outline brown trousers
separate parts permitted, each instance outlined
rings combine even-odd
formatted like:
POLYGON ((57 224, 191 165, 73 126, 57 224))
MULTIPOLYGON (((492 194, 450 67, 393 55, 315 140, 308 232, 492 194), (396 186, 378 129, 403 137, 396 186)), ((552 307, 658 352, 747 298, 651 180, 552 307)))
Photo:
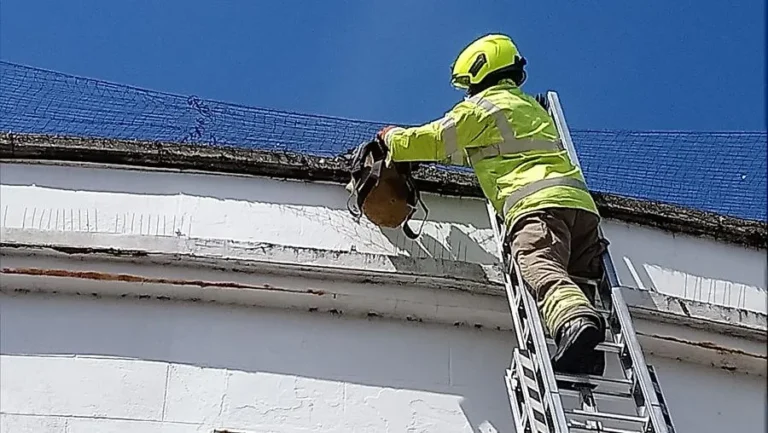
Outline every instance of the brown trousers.
MULTIPOLYGON (((608 242, 599 238, 599 217, 585 210, 564 208, 550 208, 528 214, 519 219, 510 232, 508 240, 522 277, 528 284, 536 301, 540 302, 549 291, 555 288, 565 286, 577 286, 570 276, 593 279, 602 277, 601 255, 606 249, 608 242)), ((591 300, 593 294, 587 294, 591 300)))

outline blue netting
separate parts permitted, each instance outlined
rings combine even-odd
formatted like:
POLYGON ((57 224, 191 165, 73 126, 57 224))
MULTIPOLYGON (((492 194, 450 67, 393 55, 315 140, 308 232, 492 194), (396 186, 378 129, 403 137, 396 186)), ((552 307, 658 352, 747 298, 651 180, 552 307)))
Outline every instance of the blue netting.
MULTIPOLYGON (((295 152, 321 156, 336 156, 369 138, 385 124, 255 108, 151 91, 7 63, 0 61, 0 130, 21 133, 36 133, 210 144, 295 152)), ((590 187, 598 191, 671 203, 743 218, 766 220, 766 132, 736 133, 589 131, 574 130, 572 134, 590 187)))
POLYGON ((660 201, 747 219, 766 220, 766 173, 767 169, 766 132, 726 132, 722 133, 599 131, 573 131, 572 135, 587 179, 591 189, 630 197, 660 201))

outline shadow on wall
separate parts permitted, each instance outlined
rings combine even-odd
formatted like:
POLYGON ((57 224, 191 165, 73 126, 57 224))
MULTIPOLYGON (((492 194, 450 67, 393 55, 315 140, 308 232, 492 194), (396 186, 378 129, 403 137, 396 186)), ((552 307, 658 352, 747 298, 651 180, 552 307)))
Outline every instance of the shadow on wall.
POLYGON ((762 378, 694 364, 681 364, 675 360, 650 356, 646 360, 655 367, 677 430, 681 432, 722 432, 755 433, 766 432, 766 379, 762 378))
MULTIPOLYGON (((358 320, 317 314, 175 302, 121 300, 117 302, 90 298, 0 295, 1 351, 3 355, 82 355, 163 362, 246 373, 266 373, 350 384, 358 394, 368 393, 361 401, 366 407, 382 393, 398 392, 387 397, 405 401, 406 405, 432 398, 423 393, 462 397, 461 410, 476 432, 481 424, 489 423, 499 432, 513 432, 503 376, 511 356, 513 334, 494 331, 455 328, 380 320, 358 320)), ((208 387, 199 394, 219 393, 216 402, 233 386, 246 387, 252 391, 236 393, 252 399, 239 404, 253 404, 259 378, 206 373, 205 377, 188 383, 208 387), (233 382, 247 379, 246 384, 233 382)), ((133 381, 129 374, 122 381, 133 381)))
MULTIPOLYGON (((406 237, 401 230, 383 229, 382 232, 387 239, 400 250, 407 252, 410 257, 417 258, 427 258, 484 264, 494 264, 498 263, 497 257, 491 254, 483 245, 493 246, 493 235, 489 232, 480 234, 479 240, 471 238, 468 234, 452 224, 447 236, 443 242, 428 233, 424 233, 416 240, 412 240, 406 237)), ((420 222, 412 224, 417 228, 420 222)), ((476 235, 480 232, 475 229, 476 235)))

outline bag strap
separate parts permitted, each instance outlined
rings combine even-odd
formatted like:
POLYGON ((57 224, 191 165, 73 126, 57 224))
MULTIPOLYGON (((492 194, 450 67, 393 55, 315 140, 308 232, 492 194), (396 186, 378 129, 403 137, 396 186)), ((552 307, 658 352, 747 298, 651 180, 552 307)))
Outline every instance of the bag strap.
MULTIPOLYGON (((362 215, 362 207, 367 197, 379 181, 383 170, 387 153, 386 147, 376 139, 362 144, 355 151, 351 165, 351 174, 356 183, 356 187, 347 201, 347 207, 351 214, 358 220, 362 215), (375 161, 366 173, 365 161, 369 153, 375 161), (356 209, 351 208, 352 199, 356 195, 355 205, 356 209)), ((413 181, 412 172, 418 164, 401 162, 402 163, 393 163, 397 166, 398 172, 404 176, 408 192, 407 202, 411 210, 402 225, 402 230, 409 239, 415 240, 420 236, 429 213, 428 209, 421 198, 420 192, 413 181), (419 206, 424 210, 425 215, 417 232, 410 227, 409 223, 419 206)))
POLYGON ((384 159, 386 155, 385 150, 377 140, 361 143, 355 151, 353 157, 351 164, 350 171, 352 177, 355 182, 355 187, 347 201, 347 206, 348 210, 356 220, 362 216, 362 207, 367 197, 379 181, 383 169, 384 159), (365 169, 365 161, 369 153, 373 156, 374 162, 369 170, 365 169), (353 197, 356 197, 356 208, 351 207, 353 197))
POLYGON ((405 235, 410 239, 415 240, 420 236, 429 213, 428 209, 421 198, 420 192, 413 181, 411 167, 409 167, 406 177, 406 182, 409 192, 407 202, 411 207, 411 211, 406 218, 402 225, 402 229, 405 235), (408 224, 417 210, 419 204, 425 213, 417 232, 414 232, 408 224))
POLYGON ((362 209, 363 204, 370 193, 378 183, 384 166, 384 160, 378 160, 372 164, 370 170, 364 178, 360 181, 358 181, 357 196, 356 202, 358 209, 362 209))

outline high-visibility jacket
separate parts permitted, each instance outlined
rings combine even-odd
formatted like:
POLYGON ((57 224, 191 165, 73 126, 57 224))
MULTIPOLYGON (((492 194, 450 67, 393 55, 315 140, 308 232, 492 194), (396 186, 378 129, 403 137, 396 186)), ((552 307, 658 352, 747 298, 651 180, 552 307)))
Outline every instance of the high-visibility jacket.
POLYGON ((582 209, 599 215, 594 201, 587 189, 581 170, 572 163, 561 141, 553 119, 545 109, 531 96, 524 93, 510 79, 504 81, 458 103, 442 118, 418 127, 390 129, 383 138, 390 151, 389 157, 395 161, 430 161, 473 167, 481 188, 498 213, 504 217, 506 227, 511 228, 520 217, 530 212, 546 208, 559 207, 582 209))

